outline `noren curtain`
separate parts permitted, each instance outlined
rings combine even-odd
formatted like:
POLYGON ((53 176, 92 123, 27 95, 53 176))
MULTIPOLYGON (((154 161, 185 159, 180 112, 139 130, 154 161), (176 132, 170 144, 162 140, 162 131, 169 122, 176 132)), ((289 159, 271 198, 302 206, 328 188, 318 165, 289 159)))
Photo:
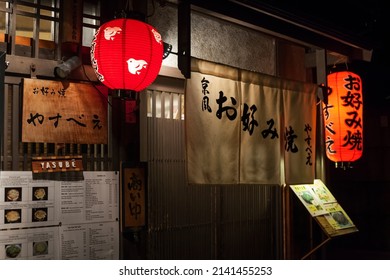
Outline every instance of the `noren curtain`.
POLYGON ((316 100, 317 85, 281 79, 271 76, 239 69, 193 58, 191 68, 191 79, 186 80, 185 103, 186 150, 188 179, 190 184, 279 184, 312 183, 314 179, 315 162, 316 100))

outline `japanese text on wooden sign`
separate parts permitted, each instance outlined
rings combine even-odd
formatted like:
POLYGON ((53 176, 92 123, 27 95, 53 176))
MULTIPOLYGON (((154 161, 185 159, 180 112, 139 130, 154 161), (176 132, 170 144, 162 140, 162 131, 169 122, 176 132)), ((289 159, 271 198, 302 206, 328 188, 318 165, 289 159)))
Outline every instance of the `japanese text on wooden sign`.
POLYGON ((133 227, 139 227, 145 225, 145 169, 141 167, 136 167, 134 168, 124 168, 124 172, 123 176, 124 180, 123 191, 123 207, 122 211, 124 212, 124 228, 133 227))
POLYGON ((94 87, 90 84, 76 83, 64 83, 57 81, 52 81, 36 79, 24 79, 23 84, 23 103, 22 126, 22 142, 64 143, 93 144, 106 144, 108 135, 107 122, 107 99, 94 87))

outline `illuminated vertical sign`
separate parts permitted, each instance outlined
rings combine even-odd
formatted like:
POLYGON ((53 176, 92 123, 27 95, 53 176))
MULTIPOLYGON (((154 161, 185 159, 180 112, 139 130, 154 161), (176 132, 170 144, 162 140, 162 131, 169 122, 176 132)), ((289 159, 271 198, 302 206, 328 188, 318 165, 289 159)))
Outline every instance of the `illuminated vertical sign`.
POLYGON ((342 71, 333 73, 328 75, 328 86, 330 90, 327 104, 323 104, 323 111, 325 130, 325 141, 327 158, 335 162, 352 162, 357 160, 362 156, 363 148, 363 105, 362 82, 360 76, 348 71, 342 71))

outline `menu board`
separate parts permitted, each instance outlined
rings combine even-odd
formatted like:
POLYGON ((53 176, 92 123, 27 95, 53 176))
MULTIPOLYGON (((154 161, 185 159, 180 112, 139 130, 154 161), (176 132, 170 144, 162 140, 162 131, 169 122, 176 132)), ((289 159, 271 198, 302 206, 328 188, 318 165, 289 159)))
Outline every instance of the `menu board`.
POLYGON ((313 184, 291 185, 290 187, 308 211, 319 223, 326 232, 331 236, 340 234, 340 230, 347 229, 351 229, 353 232, 358 230, 348 215, 323 182, 319 179, 315 179, 313 184))
POLYGON ((67 260, 95 260, 99 259, 104 260, 114 260, 119 258, 119 240, 118 242, 119 231, 118 222, 101 222, 103 223, 82 224, 64 225, 59 228, 59 235, 61 242, 60 241, 59 255, 60 259, 67 260))
POLYGON ((12 259, 119 259, 119 177, 118 172, 84 172, 84 180, 78 181, 67 181, 33 180, 31 171, 0 171, 0 228, 5 230, 0 231, 0 259, 14 258, 12 259), (40 254, 36 253, 37 249, 40 254))
POLYGON ((3 171, 1 172, 0 203, 0 214, 2 218, 0 220, 0 228, 7 229, 22 227, 27 227, 48 226, 55 225, 59 223, 57 207, 56 206, 56 191, 57 189, 53 181, 34 181, 30 180, 32 174, 20 172, 13 173, 3 171))
POLYGON ((28 228, 21 230, 10 230, 0 231, 0 259, 22 259, 26 260, 30 259, 34 260, 41 259, 50 260, 59 258, 58 244, 59 242, 58 227, 45 227, 41 228, 28 228))

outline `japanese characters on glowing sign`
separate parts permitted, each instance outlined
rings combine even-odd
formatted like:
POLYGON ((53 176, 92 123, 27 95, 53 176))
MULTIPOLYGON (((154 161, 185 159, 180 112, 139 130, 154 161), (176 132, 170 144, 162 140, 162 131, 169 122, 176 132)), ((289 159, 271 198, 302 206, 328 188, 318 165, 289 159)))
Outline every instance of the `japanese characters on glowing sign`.
POLYGON ((103 84, 112 89, 118 89, 140 91, 149 86, 156 78, 160 70, 163 57, 163 42, 161 36, 155 28, 141 21, 130 19, 115 19, 104 24, 97 30, 91 45, 91 62, 94 70, 98 78, 103 84))
POLYGON ((323 111, 325 130, 325 141, 327 157, 332 161, 337 162, 352 162, 357 160, 362 156, 363 148, 363 106, 362 83, 360 76, 354 73, 347 71, 342 71, 329 74, 327 78, 330 91, 328 98, 328 104, 323 104, 323 111))

